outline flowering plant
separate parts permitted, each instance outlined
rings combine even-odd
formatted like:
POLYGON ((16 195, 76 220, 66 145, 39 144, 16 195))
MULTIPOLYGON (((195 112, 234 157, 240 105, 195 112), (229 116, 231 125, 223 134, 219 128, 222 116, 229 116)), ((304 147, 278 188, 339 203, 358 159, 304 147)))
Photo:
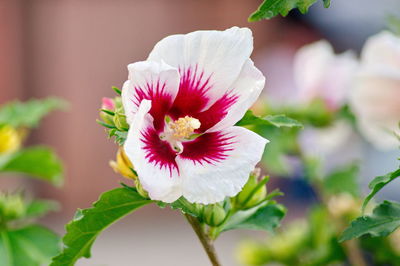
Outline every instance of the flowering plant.
POLYGON ((116 160, 110 163, 114 170, 133 181, 133 187, 122 183, 123 187, 104 193, 91 209, 78 211, 76 217, 67 227, 67 233, 64 238, 65 247, 61 254, 53 259, 53 265, 71 265, 82 256, 89 257, 91 245, 99 233, 112 223, 142 206, 153 203, 163 208, 169 206, 182 212, 198 236, 213 265, 220 265, 212 243, 222 232, 238 228, 269 231, 278 226, 285 213, 285 208, 272 199, 281 194, 278 190, 267 193, 266 187, 269 177, 263 177, 255 166, 260 160, 267 140, 249 129, 253 124, 261 124, 273 127, 302 127, 298 122, 283 115, 278 115, 260 118, 247 111, 258 97, 264 86, 265 78, 249 58, 252 50, 252 35, 250 29, 234 27, 224 31, 198 31, 183 35, 172 35, 160 41, 154 48, 147 60, 128 65, 129 76, 122 89, 113 88, 120 96, 103 99, 100 124, 108 128, 109 136, 114 136, 119 146, 116 160))
MULTIPOLYGON (((368 41, 360 61, 349 51, 337 56, 328 42, 322 41, 307 46, 299 50, 294 59, 294 81, 298 104, 288 106, 278 106, 267 99, 257 111, 264 116, 257 116, 248 110, 262 93, 265 81, 264 75, 254 65, 250 57, 253 47, 251 30, 244 28, 233 27, 224 31, 198 31, 187 34, 169 36, 157 43, 146 60, 128 65, 128 79, 120 89, 113 88, 118 95, 112 99, 104 98, 98 123, 105 127, 118 145, 116 160, 109 162, 112 168, 131 182, 101 195, 92 208, 78 211, 66 228, 67 232, 63 239, 64 247, 60 254, 53 258, 52 265, 73 265, 79 258, 91 256, 90 249, 99 234, 111 224, 145 205, 156 204, 161 208, 169 207, 182 213, 196 233, 213 265, 220 265, 213 243, 224 232, 235 228, 270 231, 278 226, 287 210, 273 199, 282 194, 279 190, 267 191, 268 176, 264 177, 256 166, 260 161, 275 176, 301 176, 317 196, 317 202, 308 216, 285 231, 272 237, 268 245, 252 242, 241 247, 241 260, 248 264, 281 263, 289 265, 325 265, 333 263, 349 263, 353 265, 367 265, 364 253, 372 254, 370 261, 380 264, 391 262, 398 254, 396 247, 389 239, 366 237, 356 240, 349 239, 364 235, 385 236, 400 227, 398 203, 385 202, 377 207, 371 216, 357 218, 361 200, 357 179, 359 167, 356 154, 337 155, 341 147, 357 146, 358 140, 354 127, 371 142, 381 147, 392 147, 393 137, 398 133, 394 127, 398 120, 398 62, 391 57, 398 54, 399 38, 385 33, 368 41), (343 231, 351 219, 356 219, 347 230, 343 231), (383 94, 376 91, 381 85, 385 87, 383 94), (393 50, 389 56, 383 52, 393 50)), ((315 1, 265 1, 249 19, 253 21, 287 13, 296 6, 303 14, 315 1)), ((365 201, 362 209, 381 188, 399 176, 398 170, 377 178, 370 184, 372 191, 365 201)), ((331 2, 323 0, 325 7, 331 2)))

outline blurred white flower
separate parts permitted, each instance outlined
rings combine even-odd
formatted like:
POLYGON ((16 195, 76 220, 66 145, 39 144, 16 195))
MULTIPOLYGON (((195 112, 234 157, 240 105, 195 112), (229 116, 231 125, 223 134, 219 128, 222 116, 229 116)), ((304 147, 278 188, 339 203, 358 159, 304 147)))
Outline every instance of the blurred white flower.
POLYGON ((400 38, 389 32, 385 31, 369 38, 365 44, 361 56, 361 62, 359 70, 354 81, 354 87, 351 92, 350 100, 352 109, 357 117, 358 124, 360 131, 372 144, 381 149, 396 149, 399 143, 394 132, 400 133, 399 127, 400 115, 400 38))
POLYGON ((335 56, 333 48, 327 41, 322 40, 317 42, 307 45, 299 49, 294 58, 294 78, 298 93, 299 101, 305 103, 309 102, 316 99, 320 99, 324 101, 330 109, 336 110, 340 108, 347 100, 352 79, 357 67, 357 63, 355 55, 349 51, 335 56))

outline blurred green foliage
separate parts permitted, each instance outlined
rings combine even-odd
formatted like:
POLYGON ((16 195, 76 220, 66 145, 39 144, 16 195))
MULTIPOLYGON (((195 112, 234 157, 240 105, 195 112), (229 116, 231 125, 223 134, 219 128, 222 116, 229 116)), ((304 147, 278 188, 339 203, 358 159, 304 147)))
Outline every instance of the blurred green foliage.
POLYGON ((15 101, 6 104, 0 105, 0 125, 4 124, 9 125, 16 128, 20 127, 27 128, 32 128, 37 127, 41 119, 45 116, 52 111, 59 109, 65 109, 67 106, 66 102, 57 98, 48 98, 43 100, 39 99, 33 99, 26 102, 15 101))
MULTIPOLYGON (((57 186, 63 184, 63 167, 61 161, 51 148, 43 146, 33 146, 24 148, 23 144, 30 129, 37 127, 43 117, 53 110, 66 107, 65 101, 54 98, 41 100, 34 99, 26 102, 15 101, 0 106, 0 174, 12 173, 42 180, 57 186)), ((38 266, 48 264, 53 256, 58 253, 60 246, 60 238, 50 230, 36 224, 36 220, 49 212, 58 209, 58 205, 55 201, 31 199, 19 192, 10 193, 3 191, 0 194, 0 265, 9 266, 38 266)))

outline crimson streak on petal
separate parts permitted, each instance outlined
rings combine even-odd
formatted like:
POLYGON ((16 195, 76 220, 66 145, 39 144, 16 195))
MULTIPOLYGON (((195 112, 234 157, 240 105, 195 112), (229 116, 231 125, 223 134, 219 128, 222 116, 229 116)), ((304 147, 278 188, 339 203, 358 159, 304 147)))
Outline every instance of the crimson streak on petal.
POLYGON ((206 77, 203 71, 199 71, 197 65, 195 67, 181 68, 179 70, 181 77, 180 81, 179 90, 176 98, 171 109, 170 113, 175 119, 186 116, 186 115, 191 116, 203 110, 211 99, 207 96, 207 92, 211 89, 210 79, 212 76, 206 77))
POLYGON ((201 123, 201 128, 197 131, 201 132, 204 132, 219 122, 226 116, 228 112, 230 107, 237 101, 239 97, 230 93, 226 93, 218 100, 205 111, 199 113, 194 115, 195 118, 199 119, 201 123))
POLYGON ((192 160, 196 164, 205 164, 203 163, 213 164, 225 160, 228 156, 228 152, 233 150, 232 144, 236 143, 234 142, 234 136, 228 136, 220 132, 211 132, 200 136, 192 141, 184 142, 183 145, 184 148, 182 154, 178 155, 182 158, 192 160))
POLYGON ((157 131, 163 130, 164 124, 164 118, 166 114, 172 106, 172 102, 173 100, 171 94, 169 94, 165 83, 161 84, 159 80, 156 83, 152 82, 148 82, 144 88, 136 87, 134 88, 136 92, 134 102, 138 107, 143 99, 152 100, 152 106, 150 112, 149 112, 154 119, 154 126, 157 131))
POLYGON ((158 134, 154 128, 148 128, 141 132, 142 136, 141 140, 144 145, 143 149, 145 150, 145 157, 148 161, 150 163, 161 169, 161 170, 166 169, 170 172, 170 176, 172 177, 172 173, 175 169, 179 175, 179 170, 175 160, 176 156, 176 152, 172 150, 172 149, 169 143, 160 139, 158 134))

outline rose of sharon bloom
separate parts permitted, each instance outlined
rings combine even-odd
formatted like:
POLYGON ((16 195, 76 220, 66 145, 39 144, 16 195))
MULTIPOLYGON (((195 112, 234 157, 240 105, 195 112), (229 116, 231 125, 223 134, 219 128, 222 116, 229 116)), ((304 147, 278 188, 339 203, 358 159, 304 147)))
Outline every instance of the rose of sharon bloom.
POLYGON ((307 45, 299 49, 296 54, 294 60, 294 79, 298 92, 298 97, 301 102, 307 103, 316 99, 322 99, 332 111, 339 109, 347 100, 353 77, 357 66, 357 62, 353 53, 349 51, 335 56, 332 46, 326 41, 322 40, 317 42, 307 45))
POLYGON ((123 86, 122 99, 130 129, 124 147, 127 155, 133 164, 143 187, 149 194, 150 198, 171 203, 183 195, 188 201, 206 204, 222 201, 226 196, 234 196, 240 191, 248 179, 250 173, 261 158, 267 140, 245 128, 234 126, 243 116, 248 108, 255 102, 264 86, 265 78, 249 58, 253 48, 252 32, 248 29, 234 27, 224 31, 198 31, 183 35, 175 35, 169 36, 157 43, 147 60, 128 65, 129 77, 123 86))
POLYGON ((377 147, 383 149, 396 149, 399 143, 394 132, 400 133, 399 127, 400 115, 400 38, 388 32, 382 32, 369 38, 365 44, 361 56, 361 63, 359 71, 355 79, 354 86, 351 95, 351 105, 352 109, 356 115, 359 128, 362 134, 373 144, 377 147))

